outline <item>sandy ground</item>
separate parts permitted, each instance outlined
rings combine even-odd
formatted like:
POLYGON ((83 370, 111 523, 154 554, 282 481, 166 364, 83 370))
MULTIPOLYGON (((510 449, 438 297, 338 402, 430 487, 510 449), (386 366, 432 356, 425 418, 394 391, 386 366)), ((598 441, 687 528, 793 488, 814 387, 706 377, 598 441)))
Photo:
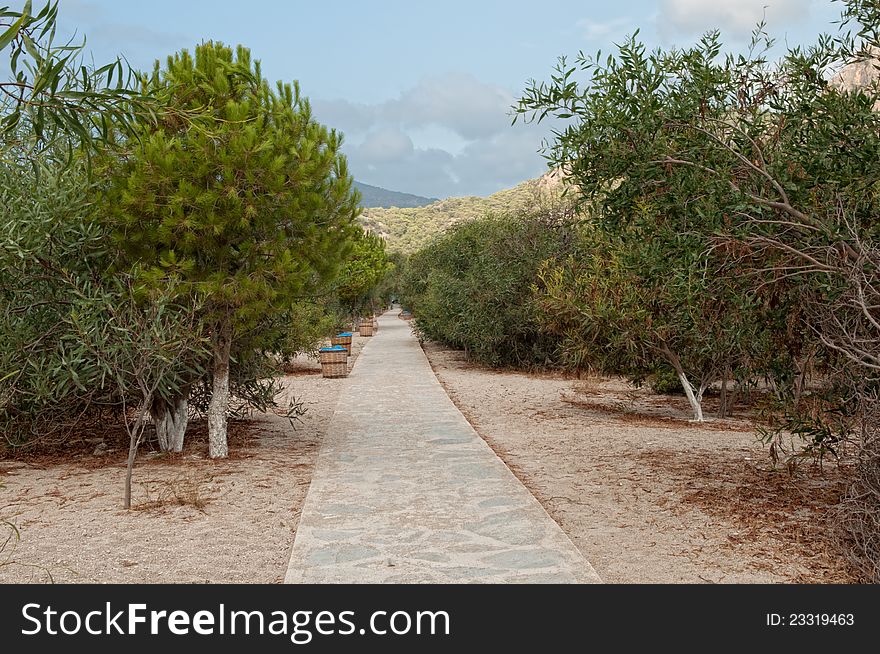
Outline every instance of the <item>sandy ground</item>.
MULTIPOLYGON (((319 363, 303 358, 295 362, 284 379, 285 394, 303 402, 308 410, 294 429, 285 417, 263 414, 230 425, 230 460, 216 462, 206 458, 205 424, 193 424, 188 433, 185 453, 172 457, 146 453, 139 458, 134 472, 133 511, 122 510, 126 450, 116 442, 101 456, 88 450, 63 463, 39 456, 20 461, 0 461, 0 522, 0 547, 8 536, 12 536, 0 555, 0 582, 110 582, 115 583, 282 582, 323 431, 339 398, 340 380, 321 378, 319 363), (20 536, 17 540, 7 523, 15 525, 20 536)), ((367 339, 356 339, 352 362, 367 339)), ((286 408, 289 397, 281 397, 279 404, 286 408)))
POLYGON ((810 468, 792 476, 786 471, 773 469, 766 450, 758 441, 744 416, 701 426, 689 422, 685 399, 675 400, 633 388, 619 380, 571 380, 558 376, 495 372, 467 363, 463 355, 429 343, 424 346, 436 373, 452 398, 482 436, 546 508, 607 583, 752 583, 785 582, 826 583, 852 581, 834 554, 824 527, 825 512, 842 490, 839 469, 828 465, 823 472, 810 468))
MULTIPOLYGON (((824 513, 840 492, 840 479, 833 466, 820 473, 811 469, 793 477, 772 467, 744 417, 698 427, 688 422, 686 406, 612 380, 572 380, 554 376, 496 372, 466 363, 462 355, 429 344, 425 347, 436 373, 457 405, 572 539, 606 582, 845 582, 851 579, 839 565, 825 534, 824 513)), ((207 459, 203 424, 193 425, 185 452, 177 457, 142 455, 135 470, 134 512, 121 509, 125 451, 115 444, 98 456, 89 449, 60 463, 50 457, 0 461, 0 548, 10 531, 2 521, 15 525, 20 534, 0 550, 0 582, 281 582, 322 436, 339 396, 339 381, 322 379, 316 362, 299 360, 284 379, 286 393, 304 402, 308 411, 295 431, 284 417, 265 414, 230 427, 231 458, 218 463, 207 459)), ((366 340, 355 338, 355 355, 366 340)))

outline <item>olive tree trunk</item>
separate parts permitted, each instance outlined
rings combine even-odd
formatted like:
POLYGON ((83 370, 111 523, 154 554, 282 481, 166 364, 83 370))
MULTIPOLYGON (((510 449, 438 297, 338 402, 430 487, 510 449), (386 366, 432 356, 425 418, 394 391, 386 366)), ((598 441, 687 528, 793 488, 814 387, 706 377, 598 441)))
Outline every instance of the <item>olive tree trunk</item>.
POLYGON ((702 385, 698 393, 688 379, 682 365, 679 357, 670 349, 666 343, 663 343, 660 350, 663 355, 673 368, 677 375, 692 409, 695 422, 704 422, 704 418, 701 404, 705 387, 702 385))
POLYGON ((227 430, 227 412, 229 404, 229 389, 230 355, 232 339, 232 328, 228 318, 218 328, 214 338, 213 382, 212 389, 212 394, 208 409, 208 423, 209 457, 214 458, 224 458, 228 456, 227 430))
POLYGON ((124 508, 127 510, 131 508, 132 482, 133 469, 139 446, 143 442, 144 432, 147 421, 148 408, 151 404, 152 396, 149 392, 137 410, 137 417, 133 426, 131 426, 127 418, 125 423, 130 439, 128 456, 127 460, 124 493, 124 508))
POLYGON ((160 449, 164 452, 182 452, 185 434, 188 423, 188 400, 186 396, 179 396, 167 402, 159 397, 154 401, 150 411, 155 427, 160 449))
POLYGON ((728 414, 728 369, 725 368, 722 379, 720 392, 718 416, 721 419, 725 419, 728 414))

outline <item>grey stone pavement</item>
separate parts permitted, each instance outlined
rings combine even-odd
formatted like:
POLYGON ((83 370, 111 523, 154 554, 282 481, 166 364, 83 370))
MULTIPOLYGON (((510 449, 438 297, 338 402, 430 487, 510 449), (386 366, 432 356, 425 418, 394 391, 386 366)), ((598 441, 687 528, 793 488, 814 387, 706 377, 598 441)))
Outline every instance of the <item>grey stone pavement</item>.
POLYGON ((338 381, 344 388, 321 449, 296 534, 285 583, 601 583, 600 577, 539 503, 472 428, 441 387, 409 326, 394 310, 381 317, 379 331, 362 350, 349 377, 338 381))

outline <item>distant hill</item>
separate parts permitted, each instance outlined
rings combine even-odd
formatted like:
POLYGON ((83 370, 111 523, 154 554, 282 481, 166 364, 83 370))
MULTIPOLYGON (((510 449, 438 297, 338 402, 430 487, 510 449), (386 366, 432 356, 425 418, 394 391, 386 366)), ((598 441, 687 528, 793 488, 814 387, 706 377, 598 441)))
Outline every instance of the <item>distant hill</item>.
POLYGON ((498 214, 521 210, 538 205, 550 198, 558 196, 562 189, 562 176, 554 170, 539 178, 526 181, 511 189, 504 190, 487 197, 467 197, 439 200, 425 206, 410 208, 366 208, 360 218, 364 226, 386 238, 389 249, 410 253, 419 249, 431 239, 457 223, 482 217, 491 213, 498 214))
POLYGON ((437 201, 437 198, 427 198, 411 194, 393 191, 355 181, 354 185, 360 192, 362 196, 361 206, 368 208, 384 208, 397 207, 408 208, 419 207, 427 205, 437 201))

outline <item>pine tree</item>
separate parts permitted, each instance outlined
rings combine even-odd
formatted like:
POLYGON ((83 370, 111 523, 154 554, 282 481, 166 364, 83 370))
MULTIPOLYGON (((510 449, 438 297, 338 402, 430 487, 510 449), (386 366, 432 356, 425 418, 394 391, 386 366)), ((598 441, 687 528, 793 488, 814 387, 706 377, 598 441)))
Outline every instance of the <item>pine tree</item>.
POLYGON ((386 252, 384 239, 373 233, 361 229, 352 240, 352 246, 346 261, 335 282, 335 295, 339 311, 350 319, 369 312, 374 312, 379 301, 380 285, 394 267, 386 252))
MULTIPOLYGON (((163 70, 157 64, 152 75, 143 81, 144 90, 169 109, 157 123, 144 123, 109 187, 107 209, 117 237, 130 260, 146 270, 141 279, 144 289, 175 286, 181 295, 198 296, 205 306, 204 325, 212 337, 214 361, 210 362, 212 392, 208 415, 210 457, 227 457, 226 423, 231 359, 260 349, 265 315, 292 310, 297 301, 313 295, 336 274, 346 250, 357 212, 358 197, 340 149, 342 137, 314 120, 308 100, 301 96, 298 84, 278 84, 274 91, 261 76, 259 63, 252 61, 249 50, 239 46, 235 52, 222 44, 210 42, 197 46, 194 58, 185 50, 169 58, 163 70)), ((178 398, 165 398, 166 405, 180 407, 178 398)))

